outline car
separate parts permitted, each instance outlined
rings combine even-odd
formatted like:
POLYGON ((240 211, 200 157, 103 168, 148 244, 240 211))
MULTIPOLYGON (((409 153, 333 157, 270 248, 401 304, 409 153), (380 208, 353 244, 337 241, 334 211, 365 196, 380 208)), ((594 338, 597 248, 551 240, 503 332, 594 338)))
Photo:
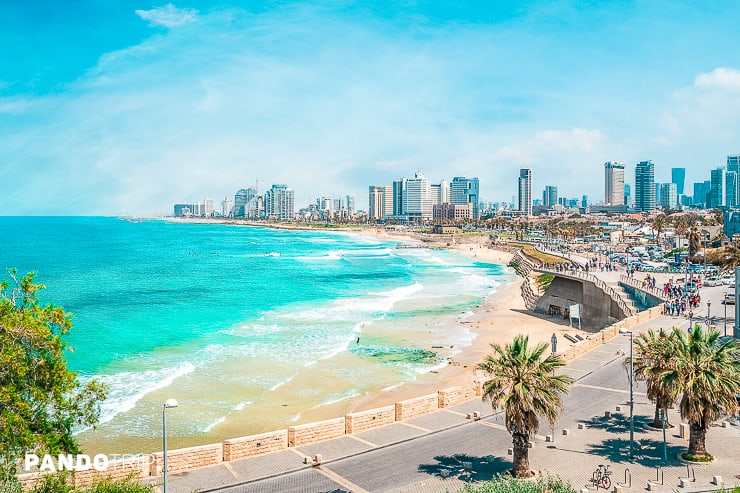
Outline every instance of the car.
POLYGON ((698 291, 698 286, 696 282, 690 282, 692 281, 685 283, 684 291, 690 293, 694 293, 698 291))
POLYGON ((704 279, 703 285, 706 286, 718 286, 723 285, 723 280, 719 277, 710 277, 705 280, 704 279))

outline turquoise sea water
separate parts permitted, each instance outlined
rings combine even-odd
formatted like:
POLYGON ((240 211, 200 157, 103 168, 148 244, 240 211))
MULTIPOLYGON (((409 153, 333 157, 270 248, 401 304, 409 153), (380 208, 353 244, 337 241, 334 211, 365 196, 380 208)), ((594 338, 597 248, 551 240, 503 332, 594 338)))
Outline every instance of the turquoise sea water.
POLYGON ((20 273, 36 271, 36 280, 46 285, 41 297, 72 312, 74 327, 67 340, 76 350, 69 354, 70 366, 85 378, 98 377, 110 387, 110 396, 102 405, 102 426, 95 432, 97 439, 154 438, 160 433, 156 413, 165 397, 176 396, 188 418, 172 424, 173 434, 207 434, 244 419, 253 425, 260 415, 270 430, 272 409, 278 405, 297 420, 303 410, 412 380, 422 373, 445 364, 445 358, 473 340, 473 335, 458 321, 510 276, 501 266, 480 263, 446 250, 396 249, 396 243, 353 234, 279 230, 218 224, 187 224, 158 221, 131 222, 115 218, 5 217, 0 219, 3 247, 0 251, 0 267, 17 267, 20 273))

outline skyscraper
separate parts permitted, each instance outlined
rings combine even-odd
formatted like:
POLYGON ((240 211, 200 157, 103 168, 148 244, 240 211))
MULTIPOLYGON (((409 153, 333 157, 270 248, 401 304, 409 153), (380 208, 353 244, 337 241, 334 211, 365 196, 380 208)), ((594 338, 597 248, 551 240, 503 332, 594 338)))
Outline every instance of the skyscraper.
POLYGON ((454 205, 459 205, 472 204, 473 208, 473 219, 479 219, 479 178, 454 177, 450 185, 450 203, 454 205))
POLYGON ((672 183, 676 184, 677 194, 682 195, 684 194, 685 176, 686 168, 672 168, 671 173, 672 178, 671 181, 672 183))
POLYGON ((545 188, 543 192, 543 205, 547 207, 551 207, 558 204, 558 200, 557 187, 548 185, 545 188))
POLYGON ((727 158, 727 170, 730 171, 735 171, 736 173, 740 173, 740 155, 728 155, 727 158))
POLYGON ((520 170, 520 174, 518 180, 518 210, 522 212, 523 214, 528 216, 532 215, 532 169, 524 168, 520 170))
POLYGON ((254 215, 250 213, 254 210, 255 199, 257 195, 257 191, 255 187, 250 187, 246 189, 241 189, 236 192, 234 200, 233 213, 234 217, 245 217, 254 218, 254 215))
POLYGON ((369 199, 368 216, 370 219, 381 220, 385 218, 384 210, 385 186, 369 186, 369 199))
POLYGON ((416 172, 414 178, 404 178, 394 181, 393 186, 393 213, 397 216, 404 216, 407 220, 422 219, 432 219, 433 209, 432 191, 430 183, 421 172, 416 172))
POLYGON ((279 220, 292 220, 294 217, 294 190, 287 188, 287 185, 281 184, 274 184, 271 189, 265 191, 265 213, 268 218, 273 218, 279 220))
POLYGON ((719 167, 710 171, 710 182, 709 199, 706 208, 720 208, 726 206, 726 181, 727 175, 724 167, 719 167))
POLYGON ((672 182, 670 183, 664 183, 660 184, 661 189, 660 194, 660 204, 663 209, 674 209, 678 207, 677 189, 677 185, 672 182))
POLYGON ((623 163, 613 162, 607 162, 604 164, 605 172, 605 205, 623 205, 625 198, 625 189, 624 174, 625 166, 623 163))
POLYGON ((730 171, 726 171, 725 186, 725 203, 726 207, 731 208, 735 208, 738 204, 738 173, 735 171, 730 171))
POLYGON ((635 177, 635 210, 642 212, 648 212, 653 210, 656 206, 655 190, 654 171, 654 164, 650 161, 644 161, 636 164, 635 177))

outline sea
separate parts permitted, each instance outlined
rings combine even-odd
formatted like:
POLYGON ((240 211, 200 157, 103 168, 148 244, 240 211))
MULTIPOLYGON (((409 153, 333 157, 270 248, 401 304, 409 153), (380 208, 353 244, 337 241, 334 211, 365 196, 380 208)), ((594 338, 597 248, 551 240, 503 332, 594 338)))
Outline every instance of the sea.
POLYGON ((101 418, 97 428, 76 430, 78 439, 90 450, 112 453, 153 452, 161 443, 163 401, 177 398, 179 408, 167 410, 168 432, 177 445, 185 446, 278 429, 300 422, 314 410, 345 403, 359 396, 386 391, 441 368, 461 349, 473 343, 475 336, 463 322, 485 299, 513 278, 505 266, 478 262, 451 249, 397 248, 400 243, 355 233, 315 230, 285 230, 230 224, 173 222, 165 220, 137 220, 109 217, 0 217, 0 267, 35 273, 36 282, 44 284, 41 301, 63 307, 69 313, 74 326, 66 337, 68 365, 84 381, 95 378, 107 385, 109 397, 100 404, 101 418))

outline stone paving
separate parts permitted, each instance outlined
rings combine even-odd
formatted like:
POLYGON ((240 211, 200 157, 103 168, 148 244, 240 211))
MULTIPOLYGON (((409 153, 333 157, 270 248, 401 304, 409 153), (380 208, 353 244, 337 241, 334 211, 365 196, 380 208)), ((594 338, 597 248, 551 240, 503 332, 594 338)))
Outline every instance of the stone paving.
MULTIPOLYGON (((467 481, 486 480, 511 468, 511 439, 504 427, 501 413, 493 414, 489 404, 477 398, 452 408, 373 430, 288 450, 170 476, 169 491, 175 493, 222 491, 233 493, 270 492, 342 493, 385 492, 402 493, 459 491, 467 481), (302 455, 323 454, 324 462, 319 468, 302 464, 302 455), (479 422, 466 419, 465 414, 478 410, 484 415, 479 422)), ((643 427, 653 418, 654 406, 646 399, 644 384, 636 382, 635 391, 633 460, 629 456, 629 380, 622 362, 629 349, 629 335, 622 335, 568 363, 564 371, 578 380, 566 398, 564 411, 553 429, 546 423, 542 425, 530 451, 530 465, 535 470, 558 475, 569 481, 577 490, 588 487, 590 491, 597 491, 589 481, 599 464, 609 464, 613 486, 631 481, 631 486, 620 487, 625 492, 646 491, 649 481, 663 478, 650 489, 654 491, 714 491, 712 476, 721 475, 726 485, 740 485, 740 421, 731 419, 728 427, 712 427, 707 434, 707 448, 718 457, 710 465, 685 466, 676 457, 687 448, 688 440, 678 436, 680 417, 675 410, 669 410, 669 421, 677 426, 666 431, 668 461, 664 463, 662 431, 643 427), (695 477, 695 481, 680 486, 681 478, 695 477)), ((637 331, 680 324, 688 326, 688 321, 662 316, 633 329, 637 331)))

